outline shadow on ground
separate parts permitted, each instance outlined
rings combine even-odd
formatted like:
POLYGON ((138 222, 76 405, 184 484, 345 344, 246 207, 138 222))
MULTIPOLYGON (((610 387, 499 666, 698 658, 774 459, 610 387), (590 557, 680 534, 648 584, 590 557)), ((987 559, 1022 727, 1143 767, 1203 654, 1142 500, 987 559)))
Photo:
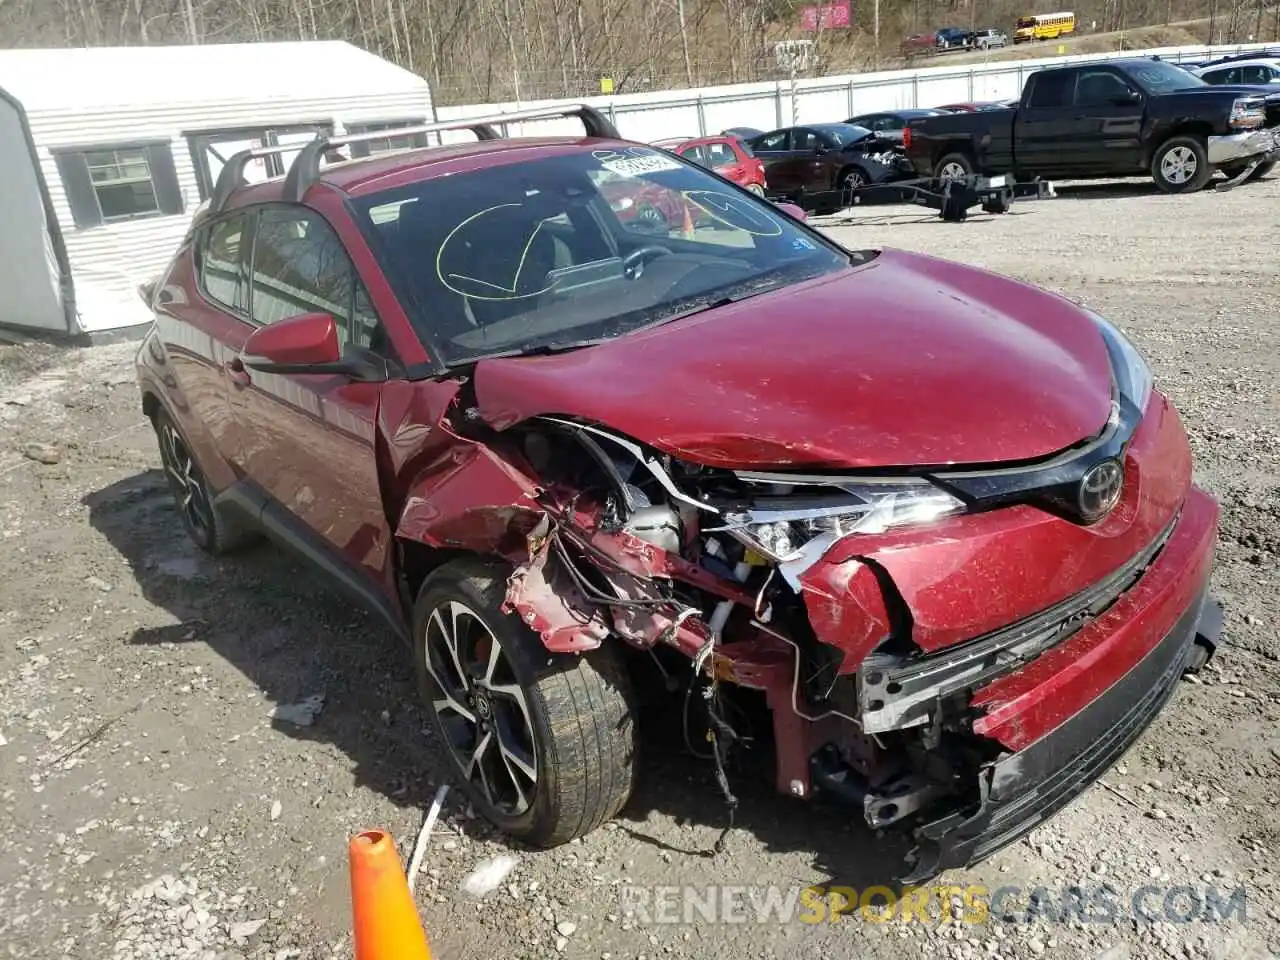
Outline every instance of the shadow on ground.
MULTIPOLYGON (((400 806, 426 809, 439 783, 452 778, 445 756, 432 739, 425 709, 421 709, 409 652, 378 619, 351 605, 321 577, 278 548, 263 544, 227 558, 208 558, 190 543, 179 521, 161 471, 152 470, 112 484, 85 497, 91 525, 123 555, 148 602, 169 612, 177 622, 169 626, 137 629, 127 642, 142 646, 204 643, 238 670, 275 703, 294 703, 321 692, 326 702, 315 724, 306 728, 275 720, 274 727, 291 738, 334 745, 351 760, 357 785, 376 791, 400 806)), ((859 812, 789 799, 773 792, 769 759, 761 757, 749 766, 729 770, 739 803, 723 856, 732 864, 733 848, 742 831, 752 835, 772 853, 805 853, 833 884, 861 887, 888 882, 900 872, 906 844, 876 839, 862 824, 859 812)), ((688 755, 680 724, 661 696, 642 713, 641 781, 619 825, 637 841, 678 856, 710 856, 710 848, 686 847, 658 836, 647 815, 653 810, 684 824, 720 829, 727 823, 727 810, 709 762, 688 755)))

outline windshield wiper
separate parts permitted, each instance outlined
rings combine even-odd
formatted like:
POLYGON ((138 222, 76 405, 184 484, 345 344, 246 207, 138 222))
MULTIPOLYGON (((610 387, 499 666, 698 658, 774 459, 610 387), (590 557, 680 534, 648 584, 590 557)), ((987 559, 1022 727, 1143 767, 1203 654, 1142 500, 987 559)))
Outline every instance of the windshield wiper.
POLYGON ((531 356, 546 356, 575 350, 600 344, 609 341, 610 336, 572 341, 563 341, 545 344, 539 344, 488 353, 447 364, 448 368, 470 366, 484 360, 531 356))

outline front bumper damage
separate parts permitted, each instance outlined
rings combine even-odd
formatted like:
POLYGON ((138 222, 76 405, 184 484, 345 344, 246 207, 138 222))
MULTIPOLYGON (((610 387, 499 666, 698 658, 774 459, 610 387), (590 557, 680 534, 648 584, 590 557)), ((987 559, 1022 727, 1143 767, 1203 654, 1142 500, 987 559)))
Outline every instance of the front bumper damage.
MULTIPOLYGON (((1053 816, 1095 781, 1143 732, 1170 698, 1182 673, 1199 669, 1213 653, 1221 637, 1221 606, 1207 595, 1219 507, 1206 494, 1194 489, 1172 530, 1162 532, 1154 558, 1147 556, 1145 570, 1119 570, 1130 582, 1101 615, 1011 673, 1007 671, 972 695, 970 703, 980 714, 973 724, 973 733, 1002 745, 1004 752, 977 772, 968 794, 968 803, 957 807, 955 801, 915 830, 916 860, 904 882, 918 882, 941 871, 981 861, 1053 816)), ((1112 579, 1080 597, 1083 604, 1116 584, 1112 579)))
POLYGON ((980 799, 975 810, 955 813, 923 825, 915 832, 920 844, 913 870, 902 882, 917 883, 942 871, 978 863, 1046 821, 1097 780, 1129 748, 1171 698, 1180 677, 1191 664, 1198 649, 1212 651, 1218 643, 1215 624, 1221 625, 1218 603, 1202 593, 1167 635, 1115 684, 1089 706, 1034 743, 992 765, 978 780, 980 799))
POLYGON ((1207 137, 1207 160, 1213 166, 1222 166, 1243 163, 1257 159, 1263 162, 1275 160, 1280 153, 1280 126, 1233 134, 1207 137))

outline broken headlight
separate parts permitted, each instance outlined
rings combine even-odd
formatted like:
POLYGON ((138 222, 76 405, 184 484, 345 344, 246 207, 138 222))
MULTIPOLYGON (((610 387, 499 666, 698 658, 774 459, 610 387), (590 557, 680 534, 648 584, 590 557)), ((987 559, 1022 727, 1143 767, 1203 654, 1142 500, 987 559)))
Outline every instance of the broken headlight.
POLYGON ((1135 405, 1140 415, 1145 410, 1153 389, 1153 378, 1150 368, 1132 343, 1112 324, 1100 316, 1090 311, 1090 315, 1100 330, 1109 354, 1118 392, 1122 401, 1127 401, 1135 405))
MULTIPOLYGON (((823 550, 837 539, 852 534, 874 534, 901 527, 926 523, 965 510, 964 503, 925 480, 913 478, 827 482, 814 493, 776 494, 755 498, 749 509, 725 512, 726 525, 723 529, 752 550, 772 560, 782 563, 800 559, 817 540, 823 550)), ((742 479, 752 481, 751 475, 739 474, 742 479)))

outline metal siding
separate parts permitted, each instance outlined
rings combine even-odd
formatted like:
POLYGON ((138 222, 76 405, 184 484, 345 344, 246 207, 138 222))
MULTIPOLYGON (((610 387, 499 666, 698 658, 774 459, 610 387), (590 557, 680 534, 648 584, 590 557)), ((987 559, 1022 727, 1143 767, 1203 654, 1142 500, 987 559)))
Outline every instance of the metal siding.
POLYGON ((430 102, 425 85, 416 93, 364 94, 340 99, 264 101, 256 104, 160 105, 86 114, 71 110, 31 111, 29 119, 53 205, 64 234, 73 275, 76 280, 81 321, 87 332, 149 322, 152 317, 136 293, 139 284, 154 277, 166 266, 186 231, 200 200, 187 134, 234 127, 256 127, 326 121, 337 125, 430 115, 430 102), (52 148, 169 139, 186 213, 176 216, 159 216, 80 229, 75 228, 52 148))

